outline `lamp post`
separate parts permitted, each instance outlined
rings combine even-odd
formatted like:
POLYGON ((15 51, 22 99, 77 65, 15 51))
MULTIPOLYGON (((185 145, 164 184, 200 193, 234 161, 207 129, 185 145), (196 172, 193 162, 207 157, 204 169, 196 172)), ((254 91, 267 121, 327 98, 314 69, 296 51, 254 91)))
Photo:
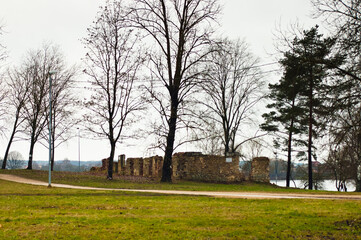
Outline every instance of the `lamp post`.
POLYGON ((276 155, 275 167, 276 177, 276 184, 277 186, 278 178, 278 160, 277 151, 275 155, 276 155))
POLYGON ((81 171, 80 164, 80 130, 81 129, 77 128, 78 132, 78 154, 79 168, 79 173, 81 171))
POLYGON ((48 187, 51 187, 51 168, 52 150, 52 75, 56 73, 55 71, 50 71, 49 74, 49 178, 48 187))

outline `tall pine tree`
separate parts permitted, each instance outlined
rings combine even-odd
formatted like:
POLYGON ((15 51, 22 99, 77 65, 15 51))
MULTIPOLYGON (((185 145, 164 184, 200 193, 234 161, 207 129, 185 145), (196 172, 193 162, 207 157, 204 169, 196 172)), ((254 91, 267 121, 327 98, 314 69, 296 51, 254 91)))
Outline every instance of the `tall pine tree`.
POLYGON ((262 127, 266 130, 278 131, 274 126, 283 125, 288 132, 289 136, 288 141, 288 160, 290 164, 292 145, 292 134, 307 132, 307 140, 304 141, 307 146, 308 174, 308 186, 311 190, 313 186, 312 175, 312 159, 315 157, 313 140, 319 136, 319 131, 323 129, 323 122, 320 118, 326 116, 332 112, 327 106, 327 95, 330 88, 327 83, 327 77, 331 66, 339 66, 342 61, 342 57, 332 55, 332 50, 336 42, 334 38, 323 38, 322 34, 318 34, 318 25, 307 31, 303 31, 302 37, 295 37, 290 45, 290 49, 285 53, 281 63, 285 70, 284 75, 279 84, 270 86, 272 93, 271 97, 275 102, 269 105, 270 108, 275 108, 276 112, 270 113, 264 115, 266 122, 262 127))
POLYGON ((303 85, 298 81, 297 76, 299 75, 298 64, 293 58, 285 58, 280 61, 280 63, 284 70, 283 75, 278 84, 270 84, 269 87, 271 91, 268 98, 274 102, 267 105, 267 108, 274 109, 268 113, 262 114, 265 121, 261 126, 262 129, 269 132, 278 133, 275 141, 277 145, 282 145, 283 142, 287 147, 287 163, 286 186, 290 187, 291 171, 292 160, 293 142, 296 141, 294 136, 305 132, 306 128, 301 123, 301 117, 304 113, 304 108, 298 106, 300 94, 303 90, 303 85))

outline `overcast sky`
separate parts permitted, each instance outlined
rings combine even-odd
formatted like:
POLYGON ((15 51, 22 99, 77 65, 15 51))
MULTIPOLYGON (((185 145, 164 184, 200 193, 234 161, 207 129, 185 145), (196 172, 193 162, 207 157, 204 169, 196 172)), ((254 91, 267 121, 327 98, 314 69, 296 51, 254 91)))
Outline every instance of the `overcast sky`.
MULTIPOLYGON (((5 26, 6 32, 0 40, 7 48, 9 55, 7 66, 12 66, 20 63, 22 58, 29 49, 37 49, 45 42, 52 42, 60 46, 69 64, 79 64, 84 54, 83 46, 79 40, 86 36, 86 30, 94 20, 99 7, 104 1, 100 0, 0 0, 0 23, 5 26)), ((309 0, 222 0, 223 7, 223 14, 220 18, 220 28, 217 33, 222 37, 239 38, 244 39, 248 42, 253 53, 261 58, 261 63, 267 63, 276 61, 270 54, 274 52, 273 46, 275 37, 276 27, 286 28, 297 21, 306 28, 310 28, 319 22, 310 17, 312 10, 309 0)), ((107 142, 97 142, 81 139, 81 160, 99 160, 109 155, 109 151, 107 147, 107 142)), ((56 151, 56 160, 60 160, 66 157, 72 160, 78 160, 77 138, 76 138, 56 151)), ((129 156, 141 156, 145 153, 144 148, 137 146, 125 150, 119 145, 117 155, 125 152, 129 156)), ((34 160, 48 159, 47 149, 37 143, 35 147, 34 160)), ((29 144, 25 142, 19 142, 13 145, 12 150, 20 151, 26 160, 29 144)), ((0 157, 5 150, 6 137, 0 143, 0 157)), ((276 64, 270 68, 277 68, 276 64)))

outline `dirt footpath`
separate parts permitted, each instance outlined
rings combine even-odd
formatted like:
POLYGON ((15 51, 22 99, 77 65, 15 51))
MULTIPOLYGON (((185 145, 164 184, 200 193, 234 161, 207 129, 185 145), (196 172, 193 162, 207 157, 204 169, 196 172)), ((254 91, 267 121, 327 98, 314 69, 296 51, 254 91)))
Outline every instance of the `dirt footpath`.
MULTIPOLYGON (((153 193, 162 194, 181 195, 204 196, 215 197, 232 198, 255 199, 326 199, 335 200, 339 199, 348 200, 361 200, 361 195, 341 194, 338 195, 334 194, 299 194, 277 193, 255 192, 217 192, 195 191, 189 191, 167 190, 152 190, 124 189, 102 188, 76 186, 64 184, 60 184, 52 183, 51 185, 52 187, 73 189, 87 190, 104 191, 115 191, 136 192, 153 193)), ((48 183, 46 182, 39 181, 6 174, 0 174, 0 179, 3 180, 27 184, 42 186, 48 186, 48 183)))

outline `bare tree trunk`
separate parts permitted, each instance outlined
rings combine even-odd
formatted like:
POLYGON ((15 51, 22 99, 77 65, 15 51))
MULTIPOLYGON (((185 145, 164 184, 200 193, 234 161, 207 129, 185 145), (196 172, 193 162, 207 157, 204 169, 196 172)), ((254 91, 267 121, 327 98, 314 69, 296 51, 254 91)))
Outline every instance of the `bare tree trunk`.
POLYGON ((225 157, 230 150, 228 149, 230 149, 229 144, 229 138, 227 134, 225 134, 225 149, 224 153, 225 157))
POLYGON ((308 118, 309 124, 308 122, 309 126, 308 132, 309 130, 308 137, 308 181, 309 185, 308 187, 311 191, 313 188, 313 183, 312 160, 312 139, 313 123, 312 119, 313 115, 313 80, 312 78, 310 82, 309 97, 309 102, 310 100, 309 107, 309 120, 308 118))
POLYGON ((11 143, 9 142, 5 153, 2 165, 2 169, 6 169, 7 158, 9 151, 11 143))
POLYGON ((361 179, 357 179, 359 180, 356 180, 356 187, 355 191, 357 192, 361 192, 361 179))
POLYGON ((337 171, 335 168, 333 172, 334 172, 335 179, 335 183, 337 191, 340 192, 340 180, 339 180, 337 175, 337 171))
POLYGON ((52 140, 51 155, 51 171, 55 170, 54 169, 54 165, 55 149, 55 140, 53 136, 52 138, 51 142, 52 140))
POLYGON ((229 132, 230 132, 229 128, 225 119, 222 119, 223 124, 224 140, 225 141, 224 144, 224 156, 226 156, 229 151, 230 153, 230 145, 229 147, 230 141, 230 136, 229 132))
MULTIPOLYGON (((13 100, 12 102, 18 103, 18 106, 17 104, 16 109, 15 118, 11 135, 8 143, 4 157, 2 168, 3 169, 7 168, 6 167, 6 164, 9 152, 15 135, 19 126, 22 121, 21 120, 19 124, 20 115, 20 111, 22 110, 24 102, 24 99, 20 99, 24 97, 23 93, 22 91, 19 98, 16 98, 16 100, 19 100, 19 104, 18 102, 13 100)), ((13 87, 14 85, 12 84, 9 86, 13 87)), ((25 93, 26 95, 26 91, 24 91, 25 93)), ((25 84, 24 82, 23 84, 25 84)), ((15 85, 17 85, 16 83, 15 85)))
POLYGON ((54 110, 52 120, 52 127, 53 125, 52 129, 51 144, 51 171, 55 170, 54 169, 55 153, 55 137, 56 123, 55 119, 56 115, 54 110))
POLYGON ((178 100, 177 98, 178 94, 173 94, 172 96, 171 111, 171 115, 169 121, 169 129, 167 137, 167 144, 165 152, 164 163, 163 161, 162 176, 161 181, 164 182, 172 182, 172 167, 171 169, 172 161, 172 157, 174 149, 174 145, 176 128, 177 119, 178 105, 178 100))
POLYGON ((11 145, 15 134, 15 131, 13 131, 9 140, 5 153, 2 166, 2 169, 6 169, 6 166, 8 154, 10 150, 11 145))
POLYGON ((115 151, 116 144, 115 141, 110 140, 111 149, 108 163, 108 173, 107 178, 108 180, 112 180, 113 178, 113 166, 115 151))
POLYGON ((292 149, 292 139, 293 131, 294 119, 292 118, 290 126, 289 136, 288 141, 288 151, 287 166, 286 183, 286 187, 290 187, 291 171, 291 167, 292 149))
POLYGON ((6 166, 8 154, 10 150, 11 145, 15 135, 18 121, 18 117, 16 117, 13 127, 13 129, 7 146, 4 157, 2 167, 2 169, 6 169, 6 166))
POLYGON ((29 156, 28 165, 27 169, 30 170, 32 170, 33 156, 34 144, 35 146, 34 136, 32 136, 31 139, 30 145, 29 156))
POLYGON ((361 192, 361 165, 359 165, 356 167, 356 171, 355 182, 356 187, 355 191, 357 192, 361 192))

